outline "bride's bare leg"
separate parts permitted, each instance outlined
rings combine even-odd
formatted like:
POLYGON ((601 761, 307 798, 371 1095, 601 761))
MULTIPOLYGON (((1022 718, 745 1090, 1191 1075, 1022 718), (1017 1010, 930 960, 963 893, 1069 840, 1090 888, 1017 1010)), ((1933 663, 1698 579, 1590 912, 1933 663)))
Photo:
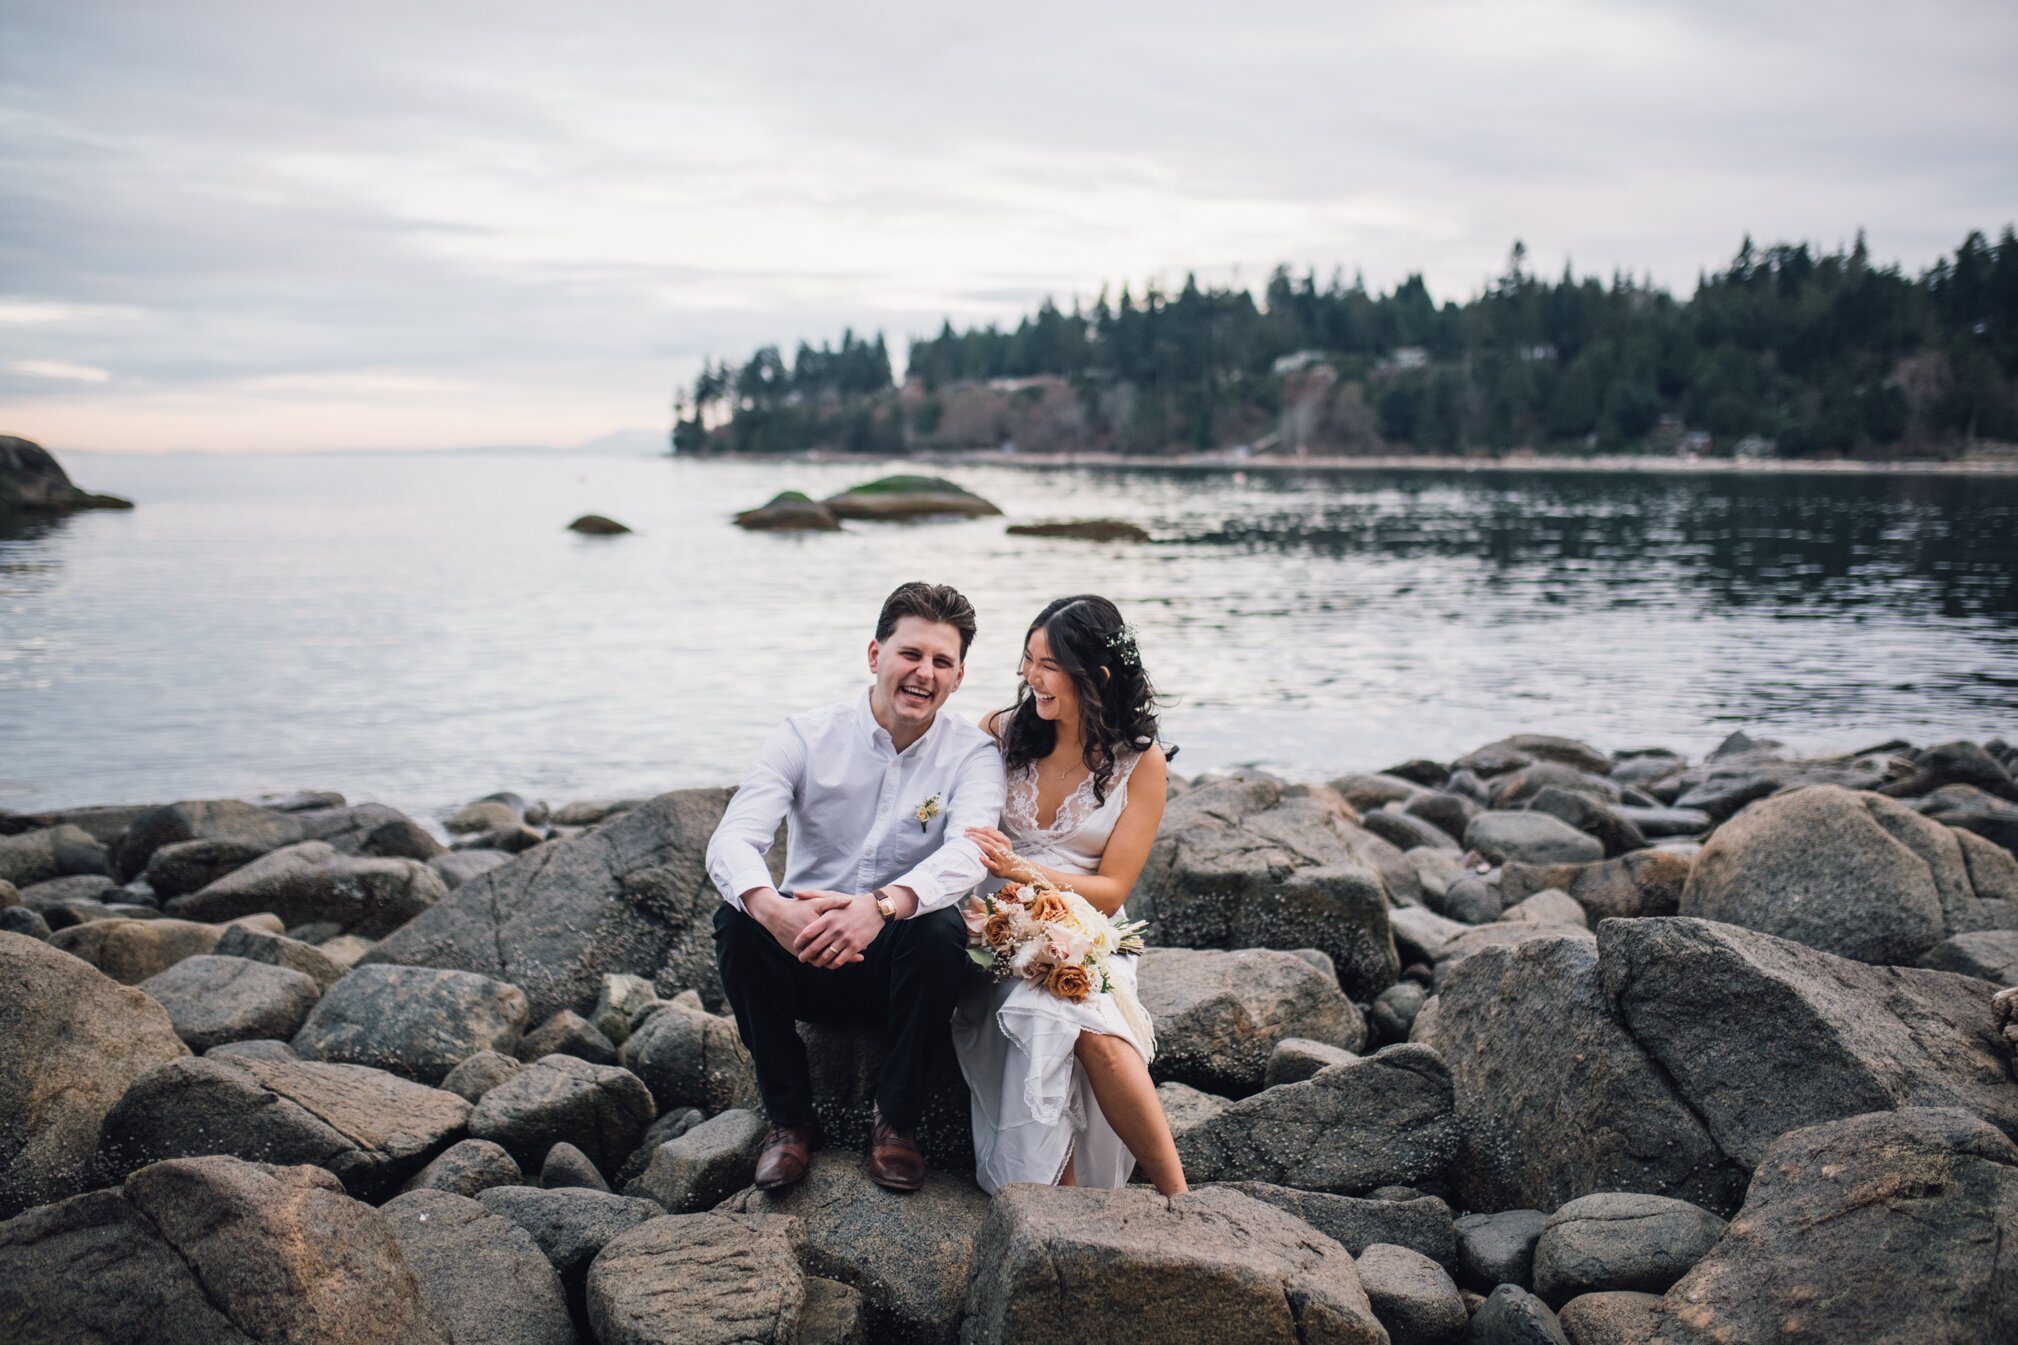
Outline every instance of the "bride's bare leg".
POLYGON ((1172 1195, 1189 1191, 1175 1145, 1151 1078, 1140 1054, 1130 1042, 1117 1036, 1081 1031, 1073 1051, 1085 1071, 1103 1115, 1161 1194, 1172 1195))
POLYGON ((1072 1157, 1068 1157, 1061 1174, 1056 1184, 1062 1187, 1076 1187, 1076 1179, 1072 1157))

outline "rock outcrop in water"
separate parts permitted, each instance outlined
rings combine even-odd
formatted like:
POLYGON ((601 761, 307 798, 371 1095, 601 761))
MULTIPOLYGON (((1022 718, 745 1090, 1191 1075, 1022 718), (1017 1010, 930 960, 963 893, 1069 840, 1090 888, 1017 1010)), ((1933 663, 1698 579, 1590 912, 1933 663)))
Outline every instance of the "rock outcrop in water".
POLYGON ((924 1137, 934 1169, 923 1192, 900 1197, 866 1182, 858 1155, 879 1048, 875 1032, 809 1026, 828 1147, 798 1188, 747 1190, 762 1115, 747 1054, 717 1007, 701 856, 726 790, 546 808, 500 794, 457 813, 458 851, 392 810, 318 794, 0 818, 0 1244, 0 1336, 28 1340, 978 1341, 1044 1339, 1685 1342, 1790 1338, 2005 1341, 2018 1331, 2018 1289, 1993 1250, 2018 1238, 2018 861, 2002 828, 2018 754, 2000 740, 1802 760, 1740 735, 1697 765, 1665 750, 1605 755, 1575 740, 1518 734, 1446 763, 1416 760, 1310 787, 1250 774, 1172 782, 1172 803, 1130 907, 1155 922, 1140 981, 1162 1038, 1158 1089, 1197 1193, 974 1188, 964 1085, 950 1068, 934 1078, 924 1137))
POLYGON ((54 456, 34 441, 10 435, 0 435, 0 519, 10 514, 59 514, 84 509, 132 509, 132 502, 116 496, 89 493, 75 486, 54 456))

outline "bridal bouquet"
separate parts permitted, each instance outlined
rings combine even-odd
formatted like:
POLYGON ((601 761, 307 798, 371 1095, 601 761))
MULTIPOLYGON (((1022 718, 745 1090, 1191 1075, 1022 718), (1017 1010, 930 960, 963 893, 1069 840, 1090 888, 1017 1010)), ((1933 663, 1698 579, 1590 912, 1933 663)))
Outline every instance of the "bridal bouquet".
POLYGON ((1026 864, 1023 881, 1010 883, 991 895, 974 894, 961 908, 969 931, 969 957, 1002 979, 1014 975, 1057 998, 1081 1004, 1095 993, 1109 994, 1148 1060, 1155 1055, 1154 1023, 1126 983, 1111 974, 1112 959, 1142 953, 1144 921, 1114 921, 1073 890, 1057 886, 1026 864))
POLYGON ((963 908, 970 937, 969 956, 1001 977, 1017 975, 1060 999, 1079 1003, 1095 992, 1110 993, 1116 988, 1108 969, 1108 958, 1138 955, 1144 946, 1141 934, 1146 922, 1116 923, 1075 892, 1035 878, 1020 884, 1012 883, 991 895, 972 895, 963 908))

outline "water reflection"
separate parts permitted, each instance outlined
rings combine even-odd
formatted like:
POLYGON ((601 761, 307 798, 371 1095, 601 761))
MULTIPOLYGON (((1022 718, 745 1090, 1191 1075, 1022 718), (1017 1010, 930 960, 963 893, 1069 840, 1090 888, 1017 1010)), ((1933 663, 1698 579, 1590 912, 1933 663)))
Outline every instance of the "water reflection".
POLYGON ((1623 602, 1650 584, 1680 587, 1703 607, 1824 607, 1840 611, 1872 606, 2010 623, 2018 620, 2018 485, 2007 478, 1794 476, 1680 478, 1535 472, 1464 478, 1405 472, 1337 476, 1286 472, 1254 474, 1252 480, 1274 500, 1238 515, 1173 519, 1175 542, 1282 550, 1316 556, 1470 557, 1501 570, 1541 571, 1553 584, 1602 587, 1623 602))

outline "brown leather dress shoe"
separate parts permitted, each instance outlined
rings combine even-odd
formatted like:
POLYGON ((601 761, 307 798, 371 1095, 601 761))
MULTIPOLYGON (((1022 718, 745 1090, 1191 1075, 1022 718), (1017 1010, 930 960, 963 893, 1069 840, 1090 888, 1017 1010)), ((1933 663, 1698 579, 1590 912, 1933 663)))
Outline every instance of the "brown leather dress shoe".
POLYGON ((753 1183, 757 1189, 770 1190, 790 1185, 803 1177, 809 1165, 811 1150, 818 1147, 820 1138, 817 1120, 810 1118, 795 1125, 767 1124, 753 1183))
POLYGON ((913 1132, 900 1131, 891 1126, 878 1115, 873 1126, 869 1148, 868 1175, 873 1182, 888 1189, 906 1192, 919 1190, 925 1178, 925 1158, 913 1132))

